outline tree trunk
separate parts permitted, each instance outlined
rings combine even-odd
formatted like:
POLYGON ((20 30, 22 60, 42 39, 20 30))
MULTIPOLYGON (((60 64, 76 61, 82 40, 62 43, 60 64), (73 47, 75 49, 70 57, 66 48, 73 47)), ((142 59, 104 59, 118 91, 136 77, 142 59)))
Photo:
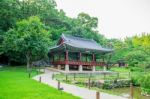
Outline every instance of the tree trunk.
POLYGON ((30 71, 30 66, 31 54, 29 50, 26 55, 27 67, 27 71, 30 71))
POLYGON ((30 59, 31 58, 27 57, 27 71, 31 70, 30 69, 30 59))
POLYGON ((8 59, 8 66, 12 65, 11 64, 11 61, 9 57, 8 59))

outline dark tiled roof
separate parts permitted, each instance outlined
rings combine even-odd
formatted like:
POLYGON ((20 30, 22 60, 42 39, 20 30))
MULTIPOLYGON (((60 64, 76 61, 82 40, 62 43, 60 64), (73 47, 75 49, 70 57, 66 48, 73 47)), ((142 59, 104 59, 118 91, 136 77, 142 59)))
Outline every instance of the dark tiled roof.
POLYGON ((66 45, 67 46, 70 46, 68 47, 67 48, 70 48, 71 47, 73 51, 74 48, 82 50, 80 49, 84 50, 89 51, 93 50, 91 51, 104 52, 112 52, 112 49, 110 49, 104 48, 95 41, 91 39, 87 39, 73 36, 70 36, 62 34, 61 38, 64 40, 64 43, 54 47, 49 50, 53 49, 57 49, 61 48, 65 46, 66 49, 66 45))

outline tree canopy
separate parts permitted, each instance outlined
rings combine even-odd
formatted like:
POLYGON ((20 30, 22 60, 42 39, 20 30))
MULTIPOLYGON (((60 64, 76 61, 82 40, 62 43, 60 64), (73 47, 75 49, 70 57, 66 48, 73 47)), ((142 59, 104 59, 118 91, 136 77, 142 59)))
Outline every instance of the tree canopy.
POLYGON ((9 30, 4 37, 3 46, 5 53, 7 53, 8 56, 11 57, 12 53, 15 52, 14 54, 15 56, 15 53, 19 53, 26 58, 28 68, 30 65, 31 60, 37 59, 45 56, 48 51, 48 49, 50 45, 50 34, 46 28, 45 30, 45 25, 41 23, 40 19, 38 17, 32 16, 34 17, 30 17, 27 19, 23 19, 25 20, 19 21, 17 22, 15 27, 14 28, 9 30), (34 57, 35 56, 37 57, 34 57))
POLYGON ((68 17, 62 9, 58 10, 56 2, 53 0, 1 0, 0 5, 1 6, 0 13, 0 57, 7 56, 9 59, 9 63, 14 62, 25 63, 27 59, 27 56, 31 56, 32 54, 32 57, 30 57, 30 61, 39 59, 42 57, 46 57, 46 52, 47 54, 48 49, 51 45, 55 45, 57 41, 62 33, 71 35, 80 36, 84 38, 94 39, 96 41, 100 44, 105 47, 113 47, 114 51, 114 52, 111 57, 109 57, 114 64, 118 61, 116 60, 122 59, 127 60, 128 64, 132 66, 138 66, 141 64, 146 64, 142 67, 148 67, 150 63, 149 64, 150 57, 149 59, 150 53, 150 35, 148 34, 144 34, 140 36, 129 37, 124 40, 124 41, 117 39, 108 39, 104 36, 97 30, 98 24, 98 18, 91 16, 86 13, 82 12, 78 14, 77 18, 72 18, 68 17))

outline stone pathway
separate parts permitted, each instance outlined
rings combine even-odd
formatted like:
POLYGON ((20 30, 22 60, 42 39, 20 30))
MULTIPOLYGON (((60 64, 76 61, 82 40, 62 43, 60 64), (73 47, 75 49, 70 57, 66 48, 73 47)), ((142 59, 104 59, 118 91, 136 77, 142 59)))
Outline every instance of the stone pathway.
MULTIPOLYGON (((81 97, 83 99, 96 99, 96 91, 87 89, 87 88, 80 87, 73 85, 62 83, 61 82, 60 87, 61 87, 63 88, 65 92, 73 94, 73 95, 81 97)), ((46 70, 44 74, 41 74, 37 76, 33 77, 33 79, 38 80, 39 80, 40 76, 41 78, 41 82, 45 84, 47 84, 53 87, 57 88, 58 82, 56 80, 52 80, 52 74, 55 73, 56 73, 56 72, 48 70, 46 70)), ((100 92, 100 99, 127 99, 127 98, 122 97, 114 95, 111 95, 106 93, 100 92)))

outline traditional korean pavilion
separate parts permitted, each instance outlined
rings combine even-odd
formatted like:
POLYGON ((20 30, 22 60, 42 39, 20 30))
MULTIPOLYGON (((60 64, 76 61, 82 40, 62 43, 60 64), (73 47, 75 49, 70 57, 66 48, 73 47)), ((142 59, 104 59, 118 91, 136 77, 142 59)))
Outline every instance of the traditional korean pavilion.
POLYGON ((112 49, 110 49, 104 48, 95 41, 92 39, 87 39, 79 37, 66 35, 62 34, 56 46, 50 48, 48 55, 50 60, 50 62, 53 66, 58 68, 59 69, 64 69, 65 71, 69 71, 71 69, 76 70, 74 69, 81 71, 83 70, 83 68, 88 70, 89 69, 93 69, 91 70, 95 71, 95 66, 105 66, 104 55, 108 53, 112 52, 112 49))

